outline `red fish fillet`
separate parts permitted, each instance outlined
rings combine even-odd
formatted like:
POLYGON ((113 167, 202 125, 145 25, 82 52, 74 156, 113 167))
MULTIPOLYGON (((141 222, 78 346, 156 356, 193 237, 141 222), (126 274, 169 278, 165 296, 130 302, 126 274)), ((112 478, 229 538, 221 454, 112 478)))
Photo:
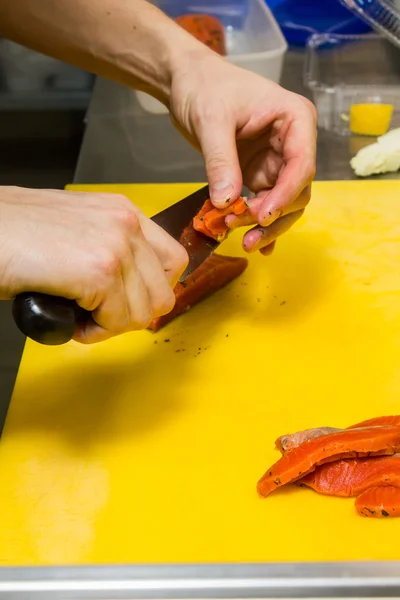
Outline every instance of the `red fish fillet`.
MULTIPOLYGON (((344 429, 327 427, 318 427, 297 432, 292 434, 288 434, 281 436, 276 440, 275 444, 279 451, 283 454, 287 451, 292 449, 298 446, 305 441, 326 435, 338 431, 344 431, 344 429)), ((370 426, 392 425, 400 427, 400 415, 394 415, 392 416, 376 417, 351 426, 346 429, 351 429, 370 426)))
POLYGON ((348 497, 357 496, 372 487, 381 486, 389 486, 400 487, 400 454, 395 455, 371 458, 363 458, 345 459, 325 464, 317 468, 299 481, 299 485, 310 487, 320 494, 344 497, 348 497))
POLYGON ((196 304, 224 286, 239 276, 246 268, 248 264, 248 260, 241 257, 230 257, 218 255, 214 253, 188 277, 184 283, 178 283, 174 289, 176 297, 176 303, 172 311, 166 315, 153 319, 149 326, 149 329, 156 331, 175 318, 189 309, 196 304))
POLYGON ((226 44, 224 28, 221 22, 216 17, 205 14, 186 14, 176 18, 176 22, 197 39, 221 55, 226 55, 226 44))
POLYGON ((388 486, 385 487, 374 487, 367 490, 358 497, 355 502, 355 507, 359 515, 371 518, 381 518, 400 517, 400 488, 388 486))
POLYGON ((297 447, 304 442, 313 439, 338 431, 340 431, 340 429, 329 427, 320 427, 316 428, 308 429, 291 434, 287 434, 279 437, 275 442, 276 447, 282 454, 297 447))
POLYGON ((347 429, 349 429, 372 426, 391 425, 400 427, 400 415, 392 415, 390 416, 384 416, 372 418, 351 426, 347 429))
POLYGON ((298 480, 314 470, 317 466, 330 461, 361 456, 393 455, 400 450, 400 427, 382 426, 356 429, 341 431, 307 441, 284 455, 271 467, 267 471, 259 481, 257 487, 259 494, 265 497, 283 485, 298 480))
POLYGON ((240 197, 230 205, 222 209, 215 208, 211 202, 211 200, 207 200, 193 220, 193 228, 197 231, 220 242, 226 238, 229 232, 229 229, 225 223, 226 216, 231 214, 240 215, 244 213, 248 207, 245 198, 240 197))

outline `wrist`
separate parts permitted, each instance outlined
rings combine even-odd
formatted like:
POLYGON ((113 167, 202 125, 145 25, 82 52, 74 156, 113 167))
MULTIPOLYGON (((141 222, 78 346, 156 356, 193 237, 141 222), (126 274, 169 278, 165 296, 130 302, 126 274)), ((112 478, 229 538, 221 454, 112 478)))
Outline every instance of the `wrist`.
POLYGON ((215 54, 152 4, 148 6, 142 24, 140 15, 137 27, 143 31, 140 48, 140 61, 136 60, 139 55, 138 39, 135 43, 135 50, 132 54, 127 56, 127 84, 132 87, 148 93, 152 95, 165 104, 169 109, 172 88, 175 80, 185 73, 197 69, 198 63, 205 57, 215 54))

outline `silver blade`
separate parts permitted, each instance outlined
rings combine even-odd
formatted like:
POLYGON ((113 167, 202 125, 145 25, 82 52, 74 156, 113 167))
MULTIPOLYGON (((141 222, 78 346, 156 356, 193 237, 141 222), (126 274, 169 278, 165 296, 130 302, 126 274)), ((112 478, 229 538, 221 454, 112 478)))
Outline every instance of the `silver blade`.
POLYGON ((192 221, 203 205, 206 200, 209 199, 209 187, 204 187, 152 217, 152 220, 186 248, 189 256, 189 264, 179 280, 182 282, 206 260, 216 249, 220 245, 218 242, 194 230, 192 226, 192 221))

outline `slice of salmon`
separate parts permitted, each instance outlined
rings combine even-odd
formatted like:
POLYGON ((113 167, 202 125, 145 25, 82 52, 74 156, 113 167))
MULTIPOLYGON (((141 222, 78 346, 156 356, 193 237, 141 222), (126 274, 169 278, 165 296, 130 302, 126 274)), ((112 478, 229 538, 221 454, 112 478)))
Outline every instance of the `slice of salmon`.
POLYGON ((359 515, 371 518, 391 518, 400 516, 400 488, 389 486, 384 487, 372 487, 361 494, 355 501, 355 507, 359 515))
POLYGON ((213 50, 221 55, 226 55, 226 43, 224 27, 220 21, 216 17, 206 14, 186 14, 180 16, 175 19, 177 23, 198 40, 213 50))
POLYGON ((347 429, 349 429, 372 426, 391 425, 400 427, 400 415, 393 415, 389 416, 384 416, 372 418, 361 422, 351 426, 347 429))
POLYGON ((229 230, 225 222, 225 217, 231 214, 238 215, 244 214, 248 207, 245 198, 241 197, 240 198, 224 209, 218 209, 214 207, 210 200, 207 200, 193 220, 193 228, 197 231, 220 242, 221 242, 227 237, 229 230))
POLYGON ((258 483, 257 488, 260 495, 266 497, 275 490, 288 483, 296 481, 314 470, 317 466, 330 461, 361 456, 393 455, 400 450, 400 428, 391 426, 380 426, 354 429, 336 432, 307 441, 285 454, 271 467, 265 473, 258 483))
MULTIPOLYGON (((305 441, 326 435, 338 431, 344 431, 344 429, 328 427, 319 427, 304 430, 292 434, 288 434, 281 436, 276 440, 275 444, 277 448, 282 454, 287 451, 292 449, 298 446, 305 441)), ((391 416, 376 417, 348 427, 347 429, 351 429, 370 426, 391 425, 400 427, 400 415, 393 415, 391 416)))
POLYGON ((304 442, 313 439, 338 431, 342 431, 340 429, 329 427, 321 427, 315 428, 308 429, 291 434, 287 434, 279 437, 275 442, 276 447, 282 454, 297 447, 304 442))
POLYGON ((350 497, 357 496, 369 488, 379 486, 391 486, 400 487, 400 454, 394 454, 396 455, 371 458, 364 458, 344 459, 322 465, 318 467, 299 481, 297 485, 310 487, 320 494, 344 497, 350 497))
POLYGON ((199 302, 226 285, 243 273, 248 264, 248 259, 240 257, 231 257, 219 255, 214 253, 201 265, 194 272, 188 276, 184 283, 178 283, 174 289, 176 299, 176 303, 172 311, 166 315, 153 319, 149 326, 152 331, 156 331, 175 318, 186 311, 199 302))

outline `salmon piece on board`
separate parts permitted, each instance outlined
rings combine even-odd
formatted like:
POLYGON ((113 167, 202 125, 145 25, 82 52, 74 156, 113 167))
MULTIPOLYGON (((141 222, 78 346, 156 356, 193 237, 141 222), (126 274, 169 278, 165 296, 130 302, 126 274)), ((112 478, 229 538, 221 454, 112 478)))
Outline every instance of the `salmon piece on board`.
POLYGON ((372 426, 391 425, 400 427, 400 415, 392 415, 390 416, 385 416, 372 418, 351 426, 347 429, 349 429, 372 426))
MULTIPOLYGON (((297 432, 292 434, 288 434, 281 436, 276 440, 275 444, 277 448, 282 454, 287 451, 292 449, 298 446, 305 441, 312 439, 338 431, 343 431, 343 429, 328 427, 318 427, 297 432)), ((348 427, 347 429, 351 429, 370 426, 392 425, 400 427, 400 415, 394 415, 390 416, 376 417, 348 427)))
POLYGON ((248 259, 240 257, 231 257, 219 255, 214 253, 191 274, 186 279, 184 283, 178 283, 174 289, 176 299, 176 303, 171 312, 166 315, 153 319, 149 326, 152 331, 156 331, 169 322, 192 307, 199 302, 226 285, 243 273, 248 264, 248 259))
POLYGON ((319 466, 315 470, 299 480, 298 485, 309 487, 321 494, 334 496, 347 497, 352 497, 357 496, 372 487, 381 486, 391 486, 400 487, 400 455, 396 454, 392 456, 385 456, 370 458, 364 458, 344 459, 319 466))
POLYGON ((186 14, 176 18, 175 21, 188 32, 198 40, 219 54, 223 56, 227 54, 225 32, 224 27, 220 21, 215 16, 204 14, 186 14))
POLYGON ((400 428, 391 426, 361 428, 336 432, 307 441, 282 456, 274 465, 270 467, 259 481, 257 487, 259 494, 265 497, 283 485, 296 481, 314 470, 317 466, 330 461, 361 456, 393 455, 400 450, 400 428))
POLYGON ((358 497, 355 502, 355 507, 359 515, 371 518, 391 518, 400 516, 400 488, 389 486, 384 487, 374 487, 367 490, 358 497))
POLYGON ((275 442, 276 447, 282 454, 297 447, 304 442, 313 439, 338 431, 342 431, 340 429, 329 427, 321 427, 315 428, 308 429, 291 434, 287 434, 279 437, 275 442))
POLYGON ((241 197, 230 205, 223 209, 219 209, 214 207, 210 200, 207 200, 193 220, 193 228, 197 231, 220 242, 226 238, 229 232, 229 229, 225 223, 225 217, 231 214, 238 215, 244 214, 248 207, 245 198, 241 197))

